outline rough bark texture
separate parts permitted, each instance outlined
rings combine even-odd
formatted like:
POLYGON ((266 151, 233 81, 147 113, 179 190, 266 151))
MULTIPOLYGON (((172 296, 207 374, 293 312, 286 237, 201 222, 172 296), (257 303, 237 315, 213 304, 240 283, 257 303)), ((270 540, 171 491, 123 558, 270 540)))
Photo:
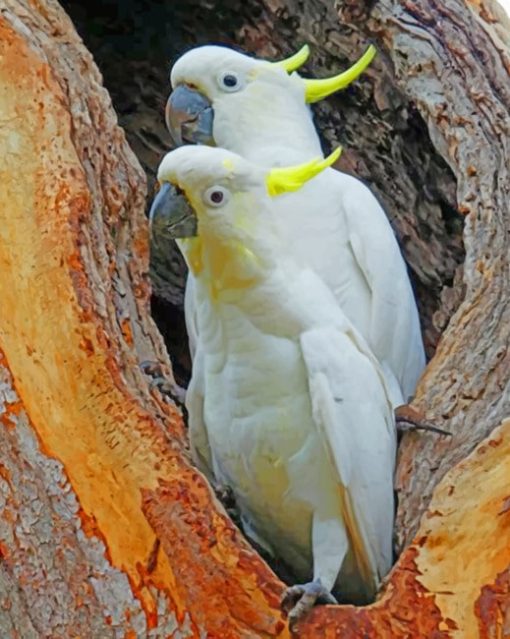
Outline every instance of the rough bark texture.
MULTIPOLYGON (((466 255, 463 271, 463 300, 444 333, 435 355, 418 389, 415 405, 436 422, 442 421, 454 436, 449 439, 406 437, 401 448, 397 484, 399 495, 399 516, 397 524, 400 546, 412 538, 434 487, 449 468, 462 459, 510 413, 510 200, 510 47, 510 23, 502 13, 495 2, 429 1, 418 2, 377 2, 364 26, 390 54, 397 85, 412 98, 425 120, 434 145, 448 163, 457 180, 457 207, 466 217, 464 236, 466 255)), ((347 2, 338 7, 348 12, 347 2)))
MULTIPOLYGON (((118 125, 98 72, 63 11, 53 0, 3 0, 0 16, 0 270, 0 637, 9 637, 288 637, 277 604, 283 586, 242 538, 188 460, 182 418, 175 408, 150 394, 137 362, 155 358, 169 366, 163 343, 149 315, 147 230, 144 218, 145 178, 118 125)), ((267 56, 290 50, 297 37, 315 44, 318 69, 337 68, 347 52, 359 53, 368 35, 377 39, 382 55, 366 79, 349 92, 322 107, 319 116, 329 140, 338 136, 352 148, 344 161, 370 180, 384 199, 417 283, 431 353, 440 327, 448 325, 420 387, 415 405, 455 434, 452 440, 413 435, 404 438, 399 467, 399 543, 414 539, 402 553, 376 604, 364 608, 320 607, 300 626, 299 637, 434 637, 438 639, 506 636, 508 621, 510 557, 510 421, 502 422, 509 413, 509 193, 508 156, 510 89, 509 24, 492 3, 424 0, 376 3, 311 1, 306 3, 269 1, 263 4, 212 3, 204 10, 191 3, 152 3, 157 27, 171 11, 175 22, 163 30, 176 49, 197 40, 236 40, 267 56), (204 12, 218 19, 218 38, 209 31, 189 32, 204 12), (465 215, 465 265, 452 282, 463 252, 456 207, 465 215)), ((139 56, 138 75, 102 40, 100 26, 94 31, 113 78, 122 68, 135 83, 117 92, 133 100, 122 116, 145 167, 152 169, 165 145, 161 117, 166 69, 145 57, 157 28, 133 41, 127 28, 124 46, 139 56)), ((135 3, 123 3, 127 20, 135 3)), ((101 3, 106 14, 117 5, 101 3)))

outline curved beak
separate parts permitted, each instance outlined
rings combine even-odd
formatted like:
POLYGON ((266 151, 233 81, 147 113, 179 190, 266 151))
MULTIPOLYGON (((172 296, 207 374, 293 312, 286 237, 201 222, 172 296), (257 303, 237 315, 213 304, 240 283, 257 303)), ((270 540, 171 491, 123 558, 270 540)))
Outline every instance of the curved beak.
POLYGON ((149 216, 152 241, 158 244, 166 240, 190 237, 197 236, 197 218, 194 210, 187 199, 184 193, 180 191, 172 184, 166 182, 163 183, 152 204, 149 216))
POLYGON ((175 145, 180 147, 183 143, 202 144, 214 146, 213 127, 214 110, 210 101, 200 92, 185 85, 178 85, 168 98, 165 113, 166 124, 175 145))

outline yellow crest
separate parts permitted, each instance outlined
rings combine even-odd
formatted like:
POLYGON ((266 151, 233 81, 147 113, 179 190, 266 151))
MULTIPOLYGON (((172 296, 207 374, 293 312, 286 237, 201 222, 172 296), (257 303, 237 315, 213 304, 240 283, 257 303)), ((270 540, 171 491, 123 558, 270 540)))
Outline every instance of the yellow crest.
POLYGON ((291 73, 301 67, 307 60, 310 54, 310 50, 309 46, 305 44, 298 52, 291 56, 283 60, 274 63, 275 65, 280 67, 284 69, 287 73, 291 73))
POLYGON ((289 192, 298 190, 307 182, 326 168, 331 166, 340 156, 342 149, 338 146, 330 155, 325 158, 315 158, 310 161, 296 166, 279 168, 274 168, 266 175, 266 184, 269 195, 273 197, 289 192))
POLYGON ((376 54, 376 50, 374 46, 370 45, 367 50, 357 62, 347 70, 334 77, 322 79, 303 79, 305 86, 305 95, 307 103, 314 103, 346 87, 359 77, 372 61, 376 54))

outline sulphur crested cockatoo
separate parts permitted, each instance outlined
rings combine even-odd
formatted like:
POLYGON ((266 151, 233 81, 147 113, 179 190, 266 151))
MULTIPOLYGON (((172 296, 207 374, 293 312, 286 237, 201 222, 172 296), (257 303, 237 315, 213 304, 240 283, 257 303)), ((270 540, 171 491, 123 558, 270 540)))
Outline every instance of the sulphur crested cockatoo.
POLYGON ((263 169, 228 151, 202 146, 185 146, 166 155, 157 173, 161 186, 151 209, 151 220, 166 228, 168 237, 176 237, 195 281, 195 311, 199 334, 186 401, 192 452, 198 465, 217 482, 232 488, 246 534, 289 565, 301 582, 314 581, 289 588, 286 599, 292 622, 318 599, 333 601, 330 591, 350 602, 371 601, 392 560, 393 487, 396 435, 391 402, 382 369, 364 339, 343 312, 317 273, 288 250, 288 238, 279 233, 277 200, 298 189, 336 159, 338 153, 290 168, 263 169))
MULTIPOLYGON (((406 267, 387 217, 371 191, 356 178, 329 168, 296 193, 289 193, 273 204, 277 228, 286 239, 285 250, 300 263, 310 266, 324 281, 347 316, 366 339, 381 364, 392 387, 393 405, 403 404, 412 395, 425 363, 425 358, 417 310, 406 267)), ((292 72, 306 60, 308 51, 306 47, 293 57, 279 63, 258 60, 224 47, 204 46, 188 51, 174 65, 171 74, 172 91, 167 106, 167 124, 176 143, 189 142, 216 145, 237 153, 246 159, 263 166, 275 167, 299 163, 323 153, 308 104, 317 101, 346 86, 366 68, 375 52, 372 46, 350 70, 330 79, 305 79, 292 72)), ((196 328, 194 318, 193 277, 189 278, 185 309, 192 352, 196 339, 196 328)))

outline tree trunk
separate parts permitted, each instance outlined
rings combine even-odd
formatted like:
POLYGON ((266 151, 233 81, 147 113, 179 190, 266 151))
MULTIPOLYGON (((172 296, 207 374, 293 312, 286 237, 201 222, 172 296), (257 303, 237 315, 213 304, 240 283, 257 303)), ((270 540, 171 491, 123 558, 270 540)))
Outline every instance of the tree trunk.
MULTIPOLYGON (((3 0, 0 16, 0 167, 3 187, 0 191, 0 300, 0 636, 29 638, 184 637, 288 637, 277 603, 283 586, 231 523, 201 475, 189 463, 181 413, 149 388, 138 363, 148 359, 162 361, 171 375, 166 349, 149 313, 148 256, 144 176, 119 127, 99 73, 63 10, 52 0, 3 0)), ((314 46, 315 74, 324 74, 360 52, 371 36, 382 53, 367 76, 350 91, 320 107, 318 117, 329 141, 339 137, 347 147, 343 166, 367 179, 385 203, 416 283, 429 355, 434 354, 440 330, 446 329, 418 389, 415 406, 453 433, 452 439, 410 434, 402 441, 397 477, 399 500, 397 539, 402 552, 376 604, 359 609, 350 606, 318 607, 300 626, 299 637, 506 637, 510 610, 510 420, 510 357, 509 240, 510 24, 494 2, 415 0, 374 2, 269 0, 263 3, 148 3, 108 3, 66 6, 86 35, 100 62, 130 139, 150 177, 166 144, 162 117, 169 55, 198 40, 235 41, 264 57, 285 53, 306 39, 314 46), (114 32, 124 18, 126 25, 114 51, 104 31, 114 32), (165 44, 152 48, 155 32, 165 44)), ((174 307, 163 323, 174 360, 187 375, 182 338, 176 338, 179 313, 174 307)), ((174 305, 179 305, 184 273, 177 262, 174 305)))

